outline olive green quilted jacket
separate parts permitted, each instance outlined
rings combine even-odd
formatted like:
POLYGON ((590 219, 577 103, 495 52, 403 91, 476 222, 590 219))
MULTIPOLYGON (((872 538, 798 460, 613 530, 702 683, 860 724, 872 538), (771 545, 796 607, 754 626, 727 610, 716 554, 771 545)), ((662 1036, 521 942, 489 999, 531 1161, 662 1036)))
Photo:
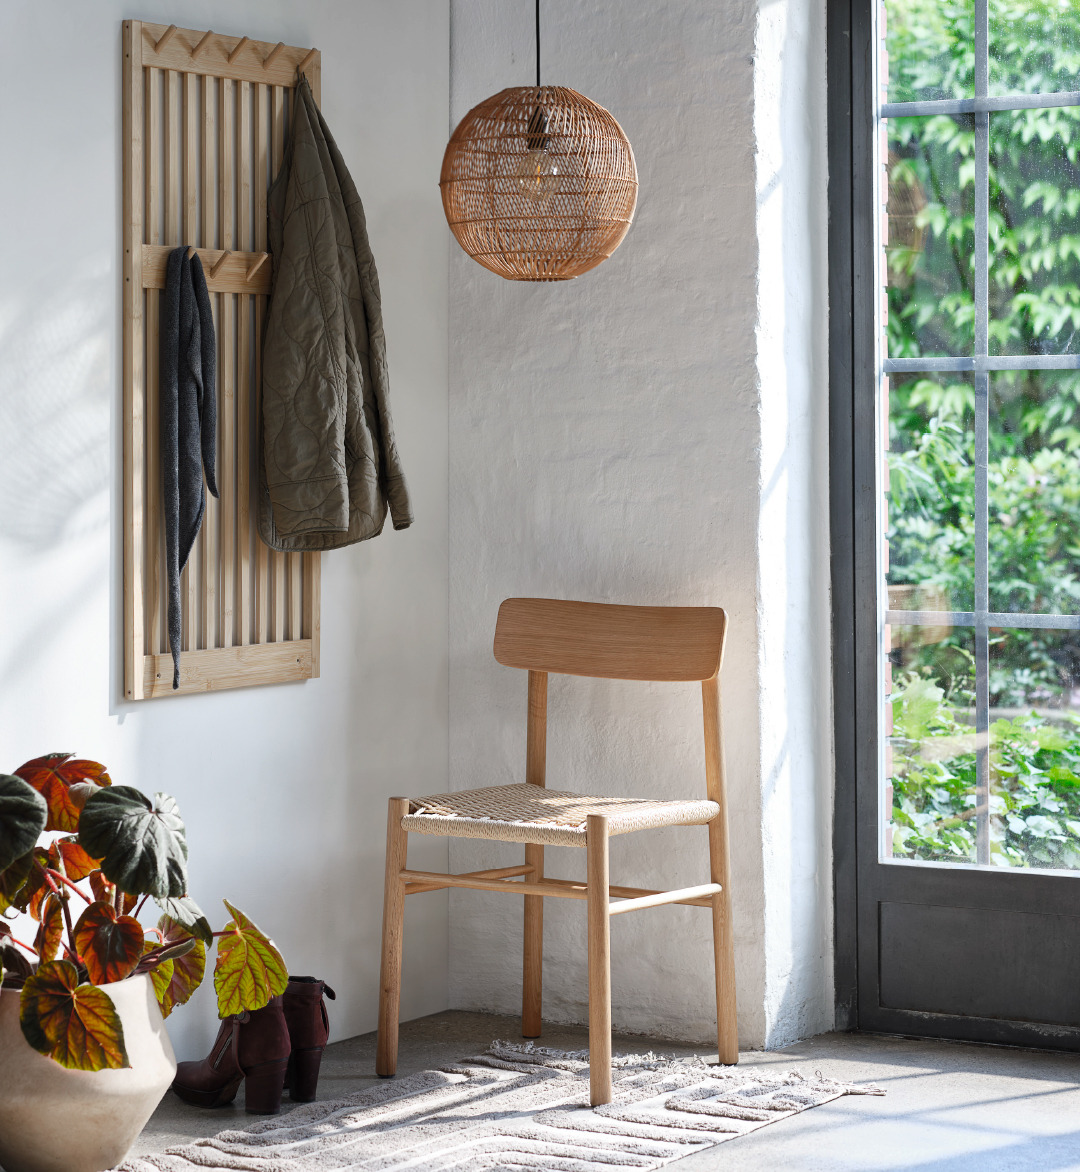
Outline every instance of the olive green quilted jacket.
POLYGON ((395 530, 411 525, 413 517, 391 421, 378 276, 368 243, 364 213, 356 188, 304 79, 297 90, 285 162, 268 195, 268 231, 274 265, 272 293, 263 346, 262 443, 258 531, 268 546, 285 551, 322 551, 351 544, 381 533, 388 506, 395 530))

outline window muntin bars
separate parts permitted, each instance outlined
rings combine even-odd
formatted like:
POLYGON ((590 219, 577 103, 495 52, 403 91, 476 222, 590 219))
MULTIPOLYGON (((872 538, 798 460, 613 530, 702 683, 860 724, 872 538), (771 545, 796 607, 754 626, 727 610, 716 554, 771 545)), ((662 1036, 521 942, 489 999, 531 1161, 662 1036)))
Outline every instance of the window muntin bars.
MULTIPOLYGON (((974 507, 972 525, 973 596, 970 610, 934 609, 890 609, 885 584, 888 561, 886 507, 879 528, 879 632, 885 693, 882 697, 883 726, 879 797, 880 857, 884 860, 918 865, 919 859, 891 859, 892 773, 888 736, 892 731, 890 686, 895 632, 918 630, 964 630, 963 643, 970 639, 974 661, 974 693, 967 718, 973 722, 975 765, 975 858, 957 858, 951 865, 991 866, 990 670, 992 630, 1080 631, 1080 615, 991 610, 988 478, 991 376, 993 372, 1079 370, 1080 353, 993 354, 989 290, 990 158, 992 116, 1005 112, 1080 106, 1080 91, 999 95, 992 84, 990 0, 973 0, 974 95, 911 101, 887 101, 886 81, 879 76, 875 88, 878 95, 875 174, 878 187, 875 202, 877 217, 887 217, 884 192, 887 156, 886 119, 941 116, 969 118, 974 130, 974 169, 973 342, 971 354, 888 358, 884 316, 887 276, 883 249, 878 253, 876 286, 881 292, 877 327, 879 444, 886 445, 888 432, 888 379, 890 375, 944 372, 964 373, 970 378, 973 395, 973 445, 974 507)), ((887 466, 879 459, 879 499, 884 501, 889 489, 887 466)), ((879 30, 883 32, 884 8, 879 9, 879 30)))

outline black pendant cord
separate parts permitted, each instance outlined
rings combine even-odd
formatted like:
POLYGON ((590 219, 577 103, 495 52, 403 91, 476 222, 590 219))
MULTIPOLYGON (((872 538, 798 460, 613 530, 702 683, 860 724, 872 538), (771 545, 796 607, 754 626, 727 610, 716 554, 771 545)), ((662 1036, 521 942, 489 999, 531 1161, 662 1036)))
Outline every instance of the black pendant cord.
POLYGON ((538 89, 541 87, 540 60, 540 0, 536 0, 535 7, 535 30, 536 52, 536 85, 538 89))

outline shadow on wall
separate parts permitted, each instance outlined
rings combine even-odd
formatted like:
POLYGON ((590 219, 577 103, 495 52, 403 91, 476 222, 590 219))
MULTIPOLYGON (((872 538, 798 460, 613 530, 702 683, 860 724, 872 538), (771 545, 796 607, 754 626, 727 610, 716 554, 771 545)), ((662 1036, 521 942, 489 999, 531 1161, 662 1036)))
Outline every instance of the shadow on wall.
POLYGON ((66 269, 53 280, 42 279, 37 287, 23 285, 0 304, 0 349, 6 357, 0 369, 0 537, 39 553, 70 540, 106 531, 109 523, 110 437, 110 315, 113 299, 101 297, 102 282, 108 278, 111 266, 103 261, 97 265, 83 264, 81 273, 66 269))
POLYGON ((76 555, 63 562, 63 575, 53 575, 49 608, 33 608, 37 620, 31 627, 15 621, 0 670, 0 679, 17 682, 19 665, 60 650, 52 645, 62 639, 67 625, 107 584, 101 576, 109 554, 87 561, 77 555, 87 539, 106 539, 110 521, 111 433, 111 319, 113 300, 100 295, 112 267, 100 259, 41 276, 36 284, 20 285, 0 303, 0 350, 5 356, 0 369, 0 541, 9 544, 9 557, 40 559, 70 546, 76 555))

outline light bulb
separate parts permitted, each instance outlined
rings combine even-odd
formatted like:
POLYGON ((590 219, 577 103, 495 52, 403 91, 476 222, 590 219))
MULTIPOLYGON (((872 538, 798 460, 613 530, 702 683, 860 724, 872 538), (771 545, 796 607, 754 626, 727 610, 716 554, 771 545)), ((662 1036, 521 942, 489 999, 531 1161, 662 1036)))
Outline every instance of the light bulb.
POLYGON ((514 163, 513 172, 522 193, 527 200, 538 205, 545 204, 558 189, 559 183, 559 172, 558 161, 545 149, 530 149, 514 163))

